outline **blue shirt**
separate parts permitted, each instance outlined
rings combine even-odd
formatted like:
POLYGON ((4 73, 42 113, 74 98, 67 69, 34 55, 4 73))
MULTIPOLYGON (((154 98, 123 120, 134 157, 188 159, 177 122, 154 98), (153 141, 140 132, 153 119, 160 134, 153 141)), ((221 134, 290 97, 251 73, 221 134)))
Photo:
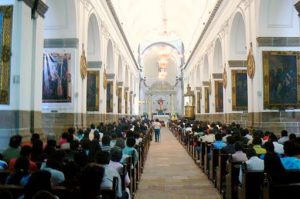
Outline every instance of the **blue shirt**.
POLYGON ((285 158, 281 158, 281 163, 282 161, 283 167, 287 170, 300 170, 300 159, 295 157, 283 157, 285 158))
POLYGON ((228 145, 222 141, 214 141, 212 144, 214 149, 221 149, 225 147, 226 146, 228 145))
POLYGON ((123 150, 123 156, 124 154, 130 156, 134 159, 133 165, 135 166, 137 164, 139 156, 138 157, 138 153, 135 148, 131 147, 127 147, 127 145, 123 150))

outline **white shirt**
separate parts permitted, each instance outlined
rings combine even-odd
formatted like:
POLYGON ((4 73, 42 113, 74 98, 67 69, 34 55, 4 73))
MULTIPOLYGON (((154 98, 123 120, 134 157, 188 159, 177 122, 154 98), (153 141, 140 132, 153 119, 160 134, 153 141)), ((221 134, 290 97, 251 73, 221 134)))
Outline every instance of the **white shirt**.
POLYGON ((154 129, 160 129, 161 127, 161 123, 159 122, 155 122, 157 121, 153 122, 153 125, 154 129))
POLYGON ((202 142, 206 142, 211 143, 215 141, 215 135, 213 134, 207 134, 209 135, 205 135, 201 137, 200 136, 200 140, 202 140, 202 142))
MULTIPOLYGON (((256 156, 251 157, 249 160, 246 161, 247 166, 247 170, 250 171, 264 171, 264 161, 260 159, 256 156)), ((242 178, 243 172, 242 174, 242 169, 240 166, 239 179, 240 183, 242 183, 242 178)))
POLYGON ((280 154, 284 154, 284 152, 283 145, 278 143, 279 142, 273 142, 274 148, 275 153, 280 154))

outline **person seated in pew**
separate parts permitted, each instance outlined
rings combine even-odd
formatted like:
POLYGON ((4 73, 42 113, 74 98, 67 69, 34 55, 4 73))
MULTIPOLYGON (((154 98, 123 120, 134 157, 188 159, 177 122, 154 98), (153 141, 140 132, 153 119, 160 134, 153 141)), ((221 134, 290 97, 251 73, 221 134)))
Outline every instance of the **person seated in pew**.
POLYGON ((262 139, 260 137, 256 136, 253 138, 252 145, 253 143, 253 148, 258 156, 262 155, 260 154, 265 154, 266 152, 267 151, 263 148, 262 147, 262 139))
MULTIPOLYGON (((44 171, 40 170, 33 173, 30 177, 28 182, 25 187, 25 194, 19 197, 19 199, 32 199, 36 193, 43 190, 44 191, 52 192, 50 191, 52 190, 51 183, 51 175, 48 171, 44 171)), ((59 197, 55 196, 53 197, 57 198, 59 197)))
POLYGON ((10 159, 15 158, 21 157, 20 156, 20 152, 21 148, 20 146, 22 141, 22 137, 19 135, 15 135, 11 137, 9 143, 9 147, 3 151, 3 160, 8 163, 9 163, 10 159))
POLYGON ((48 171, 51 175, 51 182, 53 186, 58 185, 64 182, 65 181, 65 177, 63 172, 59 170, 60 168, 60 161, 62 160, 58 160, 56 157, 58 152, 56 152, 53 156, 48 158, 46 162, 43 162, 41 166, 41 170, 48 171))
POLYGON ((133 163, 134 168, 137 163, 139 158, 139 156, 137 150, 134 148, 135 144, 135 138, 133 137, 128 137, 126 141, 126 146, 123 150, 123 154, 127 155, 132 156, 133 162, 133 163))
POLYGON ((278 154, 274 151, 274 145, 272 141, 269 141, 265 143, 264 146, 267 152, 266 153, 264 157, 264 172, 270 175, 273 181, 275 181, 280 180, 280 179, 283 175, 285 172, 285 170, 280 160, 280 158, 278 154))
MULTIPOLYGON (((264 161, 258 158, 256 153, 255 149, 251 148, 249 148, 246 153, 247 155, 248 160, 245 162, 247 166, 247 170, 250 171, 264 171, 264 161)), ((240 183, 242 183, 242 179, 243 175, 242 167, 240 167, 239 178, 240 183)))
POLYGON ((102 187, 98 186, 102 183, 104 175, 105 169, 101 166, 95 163, 91 163, 87 165, 86 166, 82 171, 79 181, 80 183, 80 192, 77 197, 81 199, 81 198, 90 199, 95 199, 100 198, 100 188, 102 187))
MULTIPOLYGON (((29 161, 29 171, 33 172, 37 170, 38 169, 36 163, 30 160, 31 156, 32 148, 30 146, 26 145, 24 146, 22 146, 20 153, 20 157, 24 157, 28 159, 29 161)), ((14 168, 17 158, 12 158, 9 162, 9 170, 12 171, 14 170, 14 168)))
POLYGON ((215 140, 212 144, 212 148, 215 149, 220 149, 224 148, 227 144, 226 143, 222 141, 222 135, 221 133, 217 133, 215 136, 215 140))
POLYGON ((29 162, 28 158, 24 157, 19 157, 16 161, 14 166, 14 170, 7 178, 5 184, 14 185, 19 185, 24 186, 27 184, 30 177, 29 168, 29 162))
POLYGON ((279 143, 278 144, 278 139, 275 134, 271 132, 269 136, 269 141, 271 141, 273 143, 274 147, 275 154, 276 153, 281 155, 282 154, 284 154, 284 152, 283 145, 279 143))
POLYGON ((106 135, 104 135, 102 139, 101 150, 104 151, 110 152, 111 148, 110 144, 111 140, 110 136, 106 135))
POLYGON ((288 131, 286 130, 282 130, 281 133, 281 137, 278 141, 278 143, 283 144, 285 144, 283 143, 289 140, 288 134, 288 131))
POLYGON ((199 140, 199 141, 211 143, 215 141, 215 137, 214 130, 212 129, 208 129, 207 128, 206 133, 205 135, 200 137, 199 140))
POLYGON ((235 162, 244 162, 248 160, 247 156, 243 151, 243 146, 242 142, 239 141, 235 143, 235 153, 232 154, 232 160, 230 161, 235 162))
POLYGON ((235 153, 235 140, 233 136, 228 136, 226 140, 227 144, 224 148, 221 149, 221 152, 224 154, 231 154, 235 153))
POLYGON ((109 152, 105 151, 101 151, 97 153, 96 158, 96 163, 100 164, 104 169, 104 174, 103 179, 101 183, 100 187, 106 189, 112 189, 113 187, 113 178, 116 177, 117 179, 116 194, 117 198, 121 198, 124 197, 125 194, 127 194, 126 192, 122 193, 122 189, 121 180, 120 176, 117 170, 113 168, 109 167, 110 157, 110 156, 109 152))
POLYGON ((294 141, 286 141, 284 144, 284 152, 286 156, 286 157, 281 158, 281 163, 282 163, 285 170, 300 170, 300 145, 298 144, 294 141))

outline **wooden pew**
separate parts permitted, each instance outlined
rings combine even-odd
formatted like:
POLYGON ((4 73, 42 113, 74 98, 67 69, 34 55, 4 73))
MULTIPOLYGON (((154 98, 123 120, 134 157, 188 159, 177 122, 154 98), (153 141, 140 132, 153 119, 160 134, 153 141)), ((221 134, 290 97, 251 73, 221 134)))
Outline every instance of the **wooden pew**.
POLYGON ((204 165, 203 169, 205 174, 209 175, 209 157, 210 153, 211 143, 209 143, 205 142, 204 149, 205 150, 204 157, 204 165))
POLYGON ((274 182, 268 174, 265 174, 264 176, 263 189, 262 193, 263 197, 261 198, 266 199, 279 199, 294 198, 298 198, 300 195, 300 171, 298 170, 296 171, 286 171, 286 172, 280 179, 280 181, 274 182))
POLYGON ((5 184, 7 176, 8 177, 10 173, 10 171, 8 170, 0 170, 0 184, 5 184))
POLYGON ((225 177, 226 184, 225 195, 226 199, 234 199, 238 197, 237 190, 239 182, 238 178, 239 176, 240 167, 242 163, 243 162, 231 162, 231 157, 229 157, 228 165, 227 166, 228 170, 228 174, 225 177))
POLYGON ((11 193, 14 199, 16 199, 25 193, 25 191, 24 187, 16 185, 2 185, 4 184, 0 185, 0 190, 3 191, 7 191, 11 193))
POLYGON ((229 154, 219 154, 218 157, 218 165, 216 169, 216 186, 219 192, 221 193, 225 190, 223 190, 223 186, 225 181, 225 177, 227 173, 226 169, 227 161, 230 156, 229 154))
POLYGON ((220 152, 220 150, 218 149, 212 149, 211 152, 211 157, 209 161, 209 176, 210 180, 212 180, 216 187, 216 168, 218 165, 218 156, 220 152))
POLYGON ((243 173, 242 182, 239 187, 238 190, 239 199, 246 199, 261 198, 261 194, 262 194, 261 188, 263 183, 264 177, 264 173, 261 171, 249 171, 248 172, 246 163, 242 163, 242 169, 243 173))

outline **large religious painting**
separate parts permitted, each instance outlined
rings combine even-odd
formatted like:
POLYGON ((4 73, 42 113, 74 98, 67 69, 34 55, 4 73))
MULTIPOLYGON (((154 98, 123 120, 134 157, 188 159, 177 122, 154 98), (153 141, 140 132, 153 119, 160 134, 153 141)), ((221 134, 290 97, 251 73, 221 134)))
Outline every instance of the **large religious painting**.
POLYGON ((88 71, 87 74, 87 111, 99 111, 99 71, 88 71))
POLYGON ((199 90, 197 93, 197 113, 201 113, 201 93, 199 90))
POLYGON ((264 108, 272 109, 300 108, 300 65, 299 61, 300 57, 300 52, 280 51, 271 51, 269 52, 263 52, 263 64, 264 86, 264 108))
POLYGON ((125 107, 125 114, 129 113, 128 112, 128 93, 126 90, 124 93, 125 107))
POLYGON ((133 109, 133 94, 131 93, 129 98, 130 104, 130 115, 132 115, 133 109))
POLYGON ((106 112, 108 113, 112 113, 113 111, 113 82, 107 82, 106 95, 106 112))
POLYGON ((122 112, 122 88, 120 87, 118 88, 117 89, 118 103, 118 113, 121 114, 122 112))
POLYGON ((216 112, 223 112, 223 81, 219 80, 221 81, 215 81, 215 104, 216 112))
POLYGON ((10 66, 11 50, 12 28, 12 23, 13 7, 11 6, 0 6, 0 104, 9 104, 10 84, 10 66))
POLYGON ((209 108, 210 110, 209 103, 209 87, 204 87, 204 91, 205 105, 205 113, 209 113, 210 112, 209 108))
POLYGON ((43 60, 43 89, 42 98, 44 103, 64 103, 71 102, 71 96, 72 92, 71 85, 71 53, 44 53, 43 60))
POLYGON ((248 98, 247 75, 247 71, 245 70, 232 70, 232 109, 235 111, 247 110, 248 108, 248 98))

